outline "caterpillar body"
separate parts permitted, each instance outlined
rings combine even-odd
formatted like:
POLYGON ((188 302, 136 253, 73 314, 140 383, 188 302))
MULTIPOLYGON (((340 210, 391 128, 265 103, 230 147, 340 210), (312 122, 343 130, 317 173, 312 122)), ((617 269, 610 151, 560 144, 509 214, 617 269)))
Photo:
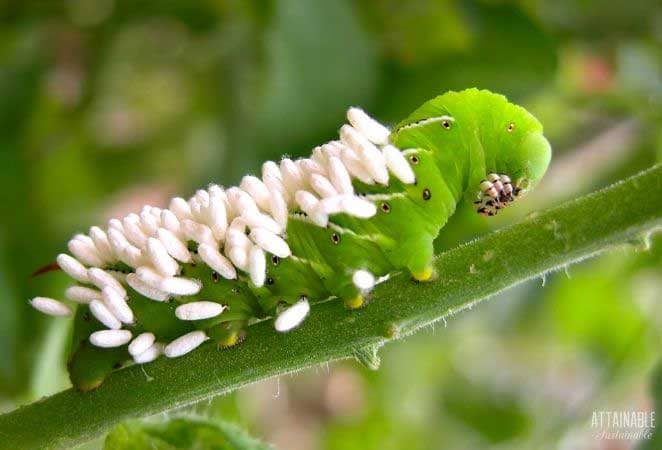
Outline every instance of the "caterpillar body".
MULTIPOLYGON (((390 131, 358 108, 350 108, 339 139, 315 148, 310 158, 264 163, 261 177, 244 176, 239 187, 224 188, 214 185, 199 191, 188 201, 175 197, 166 209, 147 206, 138 214, 111 220, 106 229, 92 227, 87 235, 77 234, 68 244, 71 255, 59 254, 57 263, 76 283, 64 292, 68 299, 77 304, 72 348, 67 365, 73 385, 84 391, 99 387, 108 373, 127 362, 146 363, 162 355, 178 358, 210 339, 227 348, 240 342, 250 320, 273 317, 276 330, 283 332, 295 328, 306 318, 312 304, 336 296, 349 308, 361 308, 375 283, 397 270, 407 270, 415 280, 427 281, 432 278, 433 241, 461 200, 473 202, 478 213, 491 217, 541 180, 551 158, 551 149, 540 124, 528 111, 489 91, 472 89, 459 92, 448 92, 426 102, 390 131)), ((36 297, 30 301, 35 308, 50 315, 68 316, 74 313, 66 303, 46 297, 36 297)))

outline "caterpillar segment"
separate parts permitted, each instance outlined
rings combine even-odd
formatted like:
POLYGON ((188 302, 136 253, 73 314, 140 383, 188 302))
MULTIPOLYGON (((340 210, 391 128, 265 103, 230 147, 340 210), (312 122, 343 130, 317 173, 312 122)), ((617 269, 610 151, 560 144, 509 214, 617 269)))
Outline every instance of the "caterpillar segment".
MULTIPOLYGON (((109 373, 129 362, 144 364, 162 355, 178 358, 210 339, 223 349, 241 343, 249 323, 273 317, 276 330, 283 333, 299 326, 316 303, 336 296, 350 309, 363 308, 374 285, 395 271, 407 270, 415 281, 433 280, 433 242, 460 201, 470 200, 480 215, 493 216, 540 180, 552 154, 538 121, 525 110, 488 91, 471 90, 450 92, 428 101, 390 131, 358 108, 348 109, 348 123, 340 128, 340 139, 315 148, 310 158, 264 163, 261 176, 244 176, 239 187, 223 188, 213 185, 188 199, 174 198, 166 209, 147 206, 138 214, 111 220, 106 229, 92 227, 87 235, 77 234, 69 243, 70 254, 58 255, 57 265, 75 281, 64 295, 77 306, 68 368, 73 385, 84 391, 98 387, 109 373)), ((56 316, 70 316, 71 307, 52 298, 38 297, 30 301, 37 310, 56 316)))

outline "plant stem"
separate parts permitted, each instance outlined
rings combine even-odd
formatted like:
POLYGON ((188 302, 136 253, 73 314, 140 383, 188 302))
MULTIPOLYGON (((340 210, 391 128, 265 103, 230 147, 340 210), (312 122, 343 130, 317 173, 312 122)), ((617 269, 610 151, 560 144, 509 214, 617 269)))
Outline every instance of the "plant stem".
POLYGON ((373 367, 379 363, 375 348, 468 307, 509 287, 576 262, 622 244, 645 244, 647 237, 654 229, 662 226, 662 164, 605 189, 544 212, 532 214, 522 222, 440 255, 435 262, 438 277, 434 282, 417 284, 401 273, 378 286, 371 295, 371 305, 358 311, 346 311, 340 302, 332 301, 315 306, 310 316, 300 328, 288 334, 277 334, 269 321, 250 326, 247 341, 233 349, 220 351, 211 343, 181 358, 175 359, 162 358, 146 366, 133 366, 113 373, 99 389, 84 394, 70 389, 0 416, 0 449, 69 447, 96 437, 123 420, 163 412, 234 390, 244 385, 330 361, 354 357, 373 367))

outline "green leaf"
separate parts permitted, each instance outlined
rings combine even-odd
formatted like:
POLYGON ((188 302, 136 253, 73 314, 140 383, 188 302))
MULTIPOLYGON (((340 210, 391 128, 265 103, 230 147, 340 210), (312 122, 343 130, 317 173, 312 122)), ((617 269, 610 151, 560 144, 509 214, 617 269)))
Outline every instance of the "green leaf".
POLYGON ((400 65, 393 67, 381 98, 388 117, 397 118, 425 100, 433 92, 443 93, 448 90, 458 90, 473 86, 488 89, 505 94, 510 98, 521 98, 528 94, 539 91, 541 86, 550 81, 556 71, 557 61, 557 46, 541 26, 521 9, 511 4, 470 2, 470 6, 466 8, 468 40, 471 44, 453 51, 439 51, 435 60, 428 57, 424 64, 414 66, 400 65))
POLYGON ((324 139, 344 115, 348 104, 369 104, 375 95, 379 67, 375 46, 369 36, 361 27, 349 2, 345 0, 314 0, 304 1, 284 0, 276 3, 274 16, 265 37, 266 71, 270 76, 265 79, 261 97, 256 101, 255 123, 239 123, 246 135, 235 143, 241 148, 232 153, 237 162, 232 171, 233 174, 254 170, 256 161, 280 158, 284 147, 289 152, 298 149, 307 149, 324 139), (277 141, 280 147, 274 145, 277 141))
POLYGON ((253 438, 237 426, 225 422, 206 420, 194 418, 177 418, 161 423, 155 423, 132 421, 119 425, 110 432, 105 441, 104 450, 169 450, 184 449, 207 450, 270 450, 271 447, 253 438))
POLYGON ((210 343, 183 357, 175 359, 162 358, 148 365, 127 367, 112 374, 99 389, 85 393, 69 390, 0 416, 0 449, 69 447, 96 437, 121 421, 174 409, 237 389, 247 384, 331 361, 354 357, 355 348, 382 344, 408 335, 471 306, 505 289, 616 247, 626 245, 635 237, 647 235, 662 226, 662 209, 659 198, 650 194, 662 191, 662 165, 658 165, 642 173, 597 192, 543 212, 532 214, 521 222, 439 255, 435 263, 438 279, 429 283, 414 283, 404 274, 395 275, 374 289, 369 307, 355 311, 346 310, 340 302, 332 301, 317 305, 301 327, 288 334, 276 333, 268 320, 249 327, 247 340, 236 348, 221 351, 210 343))

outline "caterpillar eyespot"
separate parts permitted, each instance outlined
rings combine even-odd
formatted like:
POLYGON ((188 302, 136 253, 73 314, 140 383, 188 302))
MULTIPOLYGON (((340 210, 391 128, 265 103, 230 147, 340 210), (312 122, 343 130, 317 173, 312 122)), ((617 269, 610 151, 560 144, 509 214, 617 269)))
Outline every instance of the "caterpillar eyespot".
MULTIPOLYGON (((251 321, 272 317, 277 331, 286 332, 299 326, 321 300, 336 296, 350 309, 364 307, 369 290, 399 270, 409 271, 415 280, 431 280, 432 242, 460 200, 470 198, 479 214, 493 216, 535 185, 545 173, 552 152, 538 121, 526 110, 489 91, 470 89, 459 92, 449 92, 429 100, 390 130, 358 108, 347 110, 348 123, 340 127, 340 138, 315 148, 309 158, 264 163, 260 176, 245 176, 238 187, 224 188, 214 185, 196 192, 189 200, 175 198, 164 208, 145 206, 139 213, 109 221, 107 228, 92 227, 88 235, 76 235, 68 244, 71 255, 59 254, 56 265, 73 280, 66 296, 76 307, 73 343, 68 368, 73 384, 82 391, 99 386, 118 361, 145 364, 161 356, 180 357, 212 339, 221 349, 241 343, 251 321), (518 122, 518 139, 511 143, 482 141, 483 136, 497 136, 504 126, 493 118, 494 110, 513 120, 506 128, 511 133, 518 122)), ((72 315, 72 306, 54 298, 38 297, 30 301, 37 310, 55 316, 72 315)))
POLYGON ((508 124, 507 129, 508 132, 511 133, 515 130, 515 124, 511 122, 511 123, 508 124))

